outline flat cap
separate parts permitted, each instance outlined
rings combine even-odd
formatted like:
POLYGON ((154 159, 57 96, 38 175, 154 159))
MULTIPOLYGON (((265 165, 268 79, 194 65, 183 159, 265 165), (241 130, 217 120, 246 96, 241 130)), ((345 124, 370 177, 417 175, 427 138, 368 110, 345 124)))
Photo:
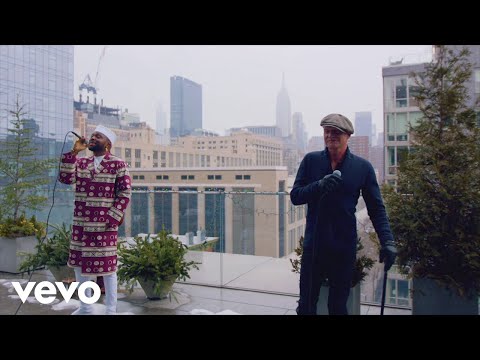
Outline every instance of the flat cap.
POLYGON ((322 119, 320 125, 323 127, 328 126, 336 128, 341 131, 350 135, 354 133, 354 129, 352 124, 350 120, 346 117, 340 114, 329 114, 322 119))

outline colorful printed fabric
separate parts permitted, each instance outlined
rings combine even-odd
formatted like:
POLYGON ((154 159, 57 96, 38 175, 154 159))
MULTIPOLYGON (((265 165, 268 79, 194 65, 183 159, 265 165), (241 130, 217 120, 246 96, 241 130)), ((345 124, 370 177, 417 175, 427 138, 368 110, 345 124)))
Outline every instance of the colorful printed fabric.
POLYGON ((73 217, 73 230, 68 263, 69 267, 81 267, 83 276, 99 276, 108 275, 117 271, 117 238, 118 226, 131 199, 131 181, 126 163, 121 159, 107 152, 97 169, 94 168, 94 157, 78 158, 72 151, 62 155, 59 179, 62 183, 75 185, 75 205, 73 217))

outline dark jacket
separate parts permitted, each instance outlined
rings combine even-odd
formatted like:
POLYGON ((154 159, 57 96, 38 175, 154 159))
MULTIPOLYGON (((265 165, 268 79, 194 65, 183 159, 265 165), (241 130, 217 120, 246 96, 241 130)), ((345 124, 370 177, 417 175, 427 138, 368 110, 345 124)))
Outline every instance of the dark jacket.
POLYGON ((344 254, 348 256, 355 256, 356 252, 357 233, 355 213, 360 191, 365 201, 369 215, 382 245, 387 240, 393 239, 380 191, 372 165, 366 160, 351 153, 348 148, 344 160, 338 167, 342 175, 343 182, 335 191, 323 198, 319 190, 318 180, 333 172, 327 147, 325 150, 308 153, 301 162, 293 188, 290 194, 291 200, 294 205, 308 204, 307 218, 304 242, 304 248, 317 248, 318 250, 344 254))

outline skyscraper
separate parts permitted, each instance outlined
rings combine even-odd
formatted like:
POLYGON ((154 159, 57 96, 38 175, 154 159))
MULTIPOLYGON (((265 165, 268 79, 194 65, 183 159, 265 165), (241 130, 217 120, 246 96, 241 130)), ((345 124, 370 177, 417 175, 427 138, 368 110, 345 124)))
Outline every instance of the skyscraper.
MULTIPOLYGON (((53 45, 0 45, 0 109, 3 113, 0 119, 0 138, 5 137, 10 126, 5 110, 13 110, 18 94, 21 105, 25 105, 26 116, 32 119, 38 127, 37 136, 43 139, 63 141, 65 135, 73 126, 73 56, 74 48, 70 45, 59 46, 53 45)), ((42 154, 47 156, 58 155, 53 148, 42 154)))
POLYGON ((159 102, 157 106, 156 113, 156 132, 161 135, 165 134, 167 127, 167 119, 165 111, 164 111, 161 103, 159 102))
POLYGON ((355 136, 368 136, 370 147, 372 144, 372 112, 356 112, 355 115, 355 136))
POLYGON ((276 125, 280 128, 282 133, 282 137, 288 137, 291 133, 291 105, 289 96, 285 86, 285 77, 283 73, 282 80, 282 87, 277 96, 276 109, 276 125))
POLYGON ((292 129, 292 134, 295 142, 297 146, 297 149, 304 153, 306 149, 307 143, 307 135, 305 129, 305 125, 303 120, 303 116, 301 112, 295 112, 292 117, 293 126, 292 129))
MULTIPOLYGON (((7 111, 15 109, 15 104, 18 98, 19 104, 24 106, 25 116, 33 130, 32 137, 32 143, 36 148, 36 155, 43 159, 47 158, 58 159, 62 150, 67 151, 71 148, 72 144, 71 140, 64 144, 64 139, 67 132, 73 129, 73 95, 74 47, 70 45, 0 45, 0 142, 5 140, 9 132, 11 116, 7 111)), ((67 222, 71 221, 71 210, 62 209, 62 205, 71 206, 73 202, 66 193, 57 193, 55 199, 55 204, 50 221, 59 224, 63 221, 67 222), (67 218, 62 218, 67 213, 67 218)), ((48 172, 53 185, 58 173, 55 168, 48 172)), ((37 217, 44 220, 45 213, 36 212, 37 217)), ((57 190, 63 186, 58 184, 57 190)))
POLYGON ((189 135, 194 129, 203 128, 202 115, 202 86, 188 79, 178 76, 172 76, 170 79, 170 119, 171 123, 170 128, 170 133, 172 137, 179 137, 189 135))

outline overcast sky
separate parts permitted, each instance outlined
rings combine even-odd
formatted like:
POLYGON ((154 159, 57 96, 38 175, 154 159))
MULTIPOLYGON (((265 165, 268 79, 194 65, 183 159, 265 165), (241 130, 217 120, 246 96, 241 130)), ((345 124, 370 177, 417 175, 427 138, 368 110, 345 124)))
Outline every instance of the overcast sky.
MULTIPOLYGON (((97 86, 99 90, 98 99, 102 98, 106 106, 128 108, 129 112, 141 114, 141 119, 155 128, 155 107, 160 103, 170 120, 170 76, 179 75, 201 84, 203 88, 203 128, 224 134, 226 128, 253 125, 274 125, 276 100, 284 73, 292 111, 302 113, 309 137, 322 134, 319 124, 322 117, 333 112, 342 113, 353 121, 355 112, 371 111, 378 132, 383 131, 382 111, 382 66, 387 66, 390 60, 404 59, 408 63, 431 61, 431 45, 380 45, 374 46, 354 45, 325 46, 317 45, 306 46, 294 45, 283 46, 263 45, 228 45, 216 46, 196 45, 192 46, 158 45, 145 46, 135 45, 107 46, 100 65, 97 86)), ((94 82, 98 65, 104 46, 75 45, 75 98, 78 99, 78 88, 88 73, 94 82)))

